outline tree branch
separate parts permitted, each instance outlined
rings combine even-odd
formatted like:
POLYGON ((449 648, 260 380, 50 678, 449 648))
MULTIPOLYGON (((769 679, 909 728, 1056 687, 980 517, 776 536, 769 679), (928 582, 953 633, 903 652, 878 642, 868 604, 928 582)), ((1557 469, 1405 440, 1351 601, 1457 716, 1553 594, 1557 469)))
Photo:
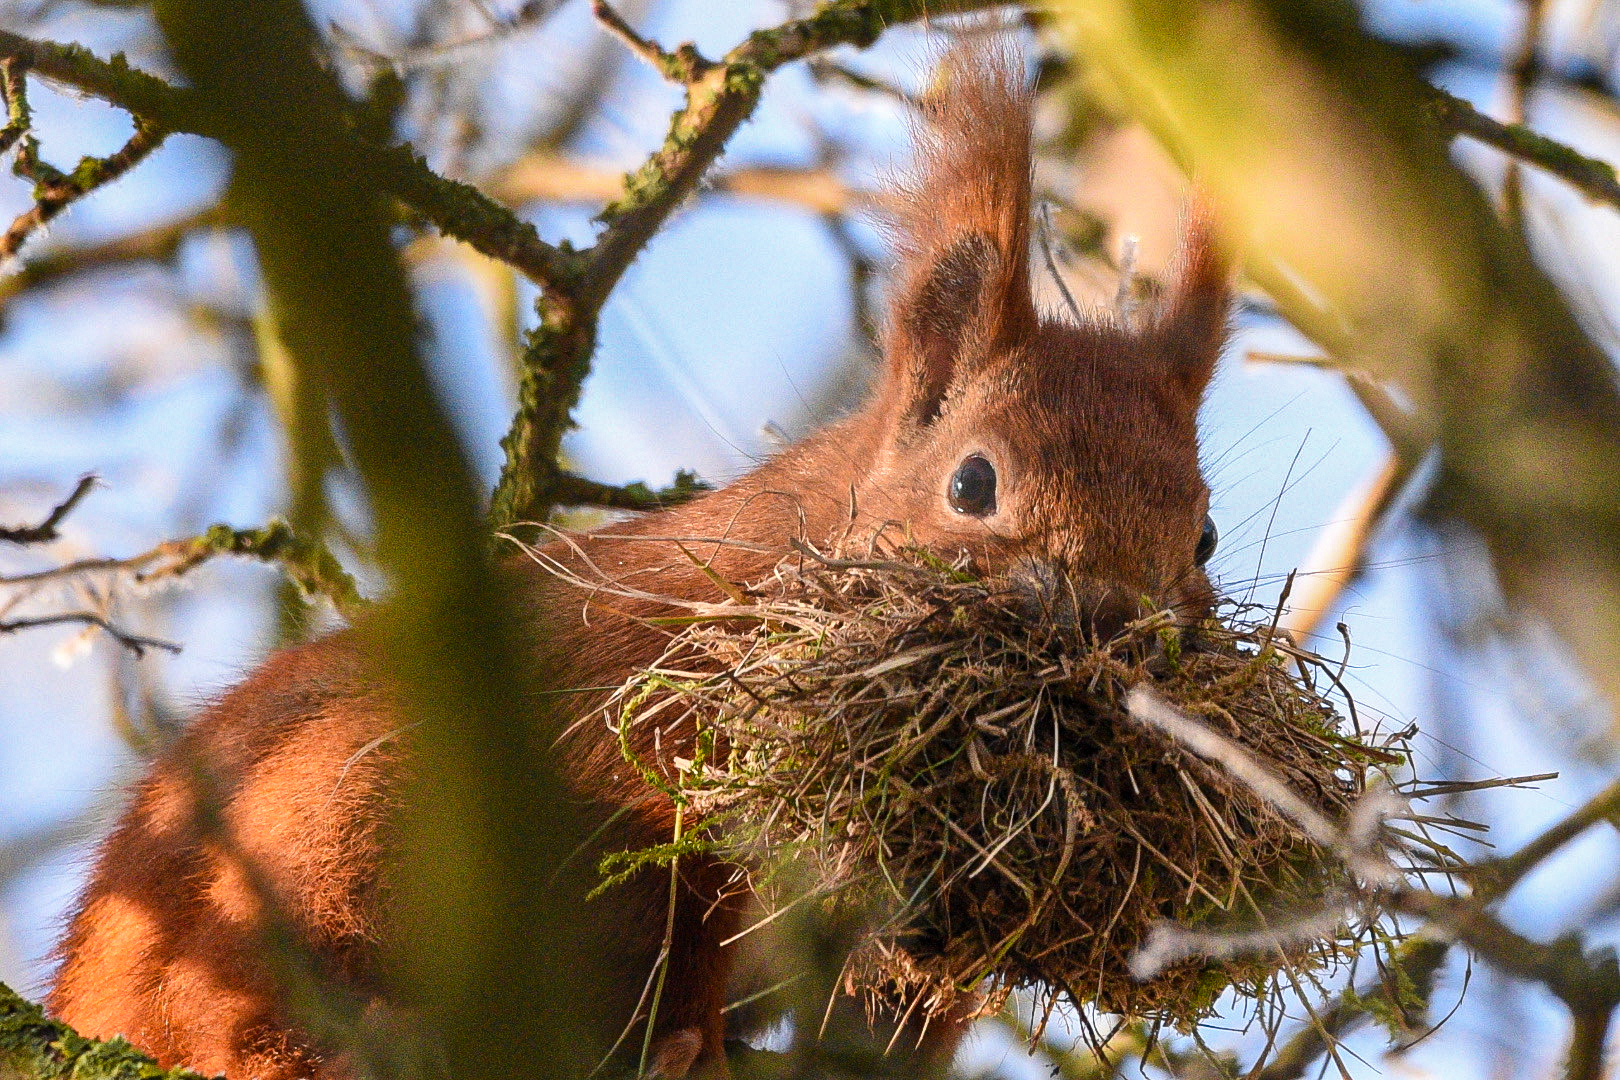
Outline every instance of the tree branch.
POLYGON ((143 262, 163 263, 172 260, 184 239, 193 232, 222 224, 225 216, 217 206, 137 232, 96 243, 30 253, 19 266, 0 279, 0 308, 20 294, 88 271, 143 262))
POLYGON ((1474 865, 1469 876, 1471 891, 1476 899, 1489 902, 1501 899, 1542 862, 1597 823, 1606 821, 1620 830, 1620 780, 1615 780, 1580 807, 1527 843, 1513 854, 1474 865))
POLYGON ((150 647, 178 654, 182 649, 178 644, 164 640, 131 633, 120 628, 106 616, 99 613, 87 611, 73 611, 40 616, 22 617, 0 621, 0 635, 9 634, 28 629, 50 626, 75 623, 99 628, 138 657, 142 657, 150 647))
POLYGON ((1270 1061, 1253 1076, 1255 1080, 1297 1080, 1337 1041, 1368 1019, 1387 1016, 1411 1027, 1416 1017, 1411 1014, 1426 1012, 1439 970, 1449 952, 1448 942, 1414 938, 1402 944, 1389 970, 1374 984, 1362 990, 1348 990, 1330 1006, 1316 1011, 1315 1018, 1279 1048, 1270 1061))
MULTIPOLYGON (((390 193, 427 219, 440 231, 520 270, 543 288, 561 288, 572 282, 575 269, 574 253, 566 246, 553 247, 541 240, 535 228, 470 185, 442 177, 429 168, 410 146, 383 147, 350 133, 340 139, 345 153, 360 160, 390 193)), ((155 132, 183 132, 222 139, 230 125, 197 90, 178 87, 130 65, 121 52, 105 62, 80 45, 37 41, 0 29, 0 60, 17 60, 42 77, 104 100, 143 118, 155 132)))
POLYGON ((18 173, 36 181, 35 205, 17 217, 0 239, 0 262, 13 257, 32 234, 46 225, 75 201, 116 180, 155 150, 164 140, 165 135, 137 115, 134 133, 121 149, 106 158, 84 157, 70 175, 60 175, 53 169, 42 169, 34 152, 32 138, 25 136, 16 164, 18 173))
POLYGON ((280 566, 286 575, 305 595, 325 595, 343 615, 352 617, 368 605, 351 576, 321 541, 298 536, 287 522, 277 519, 259 529, 239 530, 223 524, 216 524, 198 537, 166 541, 133 557, 84 559, 45 570, 0 577, 0 587, 30 589, 49 583, 95 573, 130 573, 138 584, 148 584, 185 574, 218 555, 232 555, 253 558, 280 566))
POLYGON ((685 502, 710 488, 693 473, 682 470, 677 472, 674 484, 664 489, 654 490, 639 482, 625 486, 608 485, 567 473, 560 474, 553 483, 557 504, 563 506, 584 506, 637 511, 651 511, 663 509, 685 502))

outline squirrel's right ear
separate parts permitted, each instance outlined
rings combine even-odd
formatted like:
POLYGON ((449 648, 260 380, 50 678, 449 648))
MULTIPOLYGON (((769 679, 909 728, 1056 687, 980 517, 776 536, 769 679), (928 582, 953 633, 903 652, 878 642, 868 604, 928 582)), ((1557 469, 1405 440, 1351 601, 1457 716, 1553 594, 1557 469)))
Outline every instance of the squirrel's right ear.
POLYGON ((888 364, 882 397, 894 420, 901 425, 928 424, 942 411, 953 385, 991 357, 1034 331, 1038 321, 1031 293, 1029 258, 1031 199, 1031 96, 1020 53, 1005 41, 958 47, 943 58, 936 86, 922 105, 922 121, 916 129, 917 165, 910 180, 898 194, 895 234, 900 257, 884 342, 888 364))
POLYGON ((1232 300, 1232 265, 1221 249, 1215 233, 1213 215, 1205 199, 1195 191, 1187 216, 1181 248, 1175 262, 1171 286, 1153 330, 1158 336, 1168 384, 1175 387, 1196 406, 1213 375, 1219 356, 1229 337, 1232 300))

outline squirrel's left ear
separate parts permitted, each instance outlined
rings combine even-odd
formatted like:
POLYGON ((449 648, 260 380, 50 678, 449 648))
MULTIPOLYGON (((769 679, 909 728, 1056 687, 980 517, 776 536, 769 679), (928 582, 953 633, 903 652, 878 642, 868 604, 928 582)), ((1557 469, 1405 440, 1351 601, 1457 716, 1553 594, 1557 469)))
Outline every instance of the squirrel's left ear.
POLYGON ((1156 338, 1157 351, 1169 369, 1170 381, 1191 399, 1200 399, 1209 382, 1228 338, 1231 303, 1231 266, 1217 244, 1208 207, 1195 195, 1188 216, 1170 287, 1155 324, 1149 332, 1156 338))
POLYGON ((956 47, 942 59, 938 85, 923 104, 916 131, 917 161, 909 181, 890 198, 899 256, 885 336, 887 374, 880 396, 898 431, 928 425, 940 414, 954 385, 1035 331, 1039 323, 1031 294, 1029 259, 1031 199, 1031 92, 1022 55, 1009 40, 993 39, 956 47))

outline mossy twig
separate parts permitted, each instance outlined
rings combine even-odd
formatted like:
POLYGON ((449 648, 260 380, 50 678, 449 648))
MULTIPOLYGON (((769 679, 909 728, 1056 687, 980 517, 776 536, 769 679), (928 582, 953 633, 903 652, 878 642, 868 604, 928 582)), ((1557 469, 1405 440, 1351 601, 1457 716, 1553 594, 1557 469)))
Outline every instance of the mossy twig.
POLYGON ((687 501, 710 488, 692 472, 680 469, 670 487, 655 490, 640 482, 622 486, 609 485, 568 473, 562 473, 556 479, 554 488, 558 506, 583 506, 636 511, 654 511, 671 507, 687 501))
POLYGON ((121 149, 104 158, 85 156, 71 173, 64 174, 40 161, 32 135, 23 135, 14 170, 35 182, 35 204, 17 217, 0 239, 0 261, 15 256, 29 237, 49 223, 75 201, 118 179, 160 146, 165 136, 162 131, 136 115, 134 132, 121 149))
POLYGON ((1584 155, 1564 144, 1540 134, 1523 124, 1500 122, 1482 113, 1467 101, 1440 89, 1431 88, 1427 106, 1437 123, 1454 134, 1466 135, 1562 179, 1591 199, 1620 209, 1620 184, 1614 166, 1604 161, 1584 155))

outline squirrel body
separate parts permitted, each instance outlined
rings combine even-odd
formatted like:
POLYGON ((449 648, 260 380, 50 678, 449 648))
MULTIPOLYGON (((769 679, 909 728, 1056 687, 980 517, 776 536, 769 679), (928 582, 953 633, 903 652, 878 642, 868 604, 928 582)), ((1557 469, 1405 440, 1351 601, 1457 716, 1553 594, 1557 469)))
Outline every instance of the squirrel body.
MULTIPOLYGON (((1130 327, 1104 317, 1077 326, 1037 314, 1030 287, 1031 162, 1030 99, 1021 58, 1004 44, 949 53, 940 90, 925 106, 915 178, 898 198, 898 268, 891 293, 882 380, 866 406, 727 487, 680 506, 546 547, 565 566, 589 561, 614 578, 659 595, 718 601, 715 582, 663 538, 677 537, 729 581, 761 579, 797 537, 821 545, 852 531, 902 522, 914 542, 1020 584, 1045 611, 1111 633, 1137 614, 1143 598, 1196 619, 1209 611, 1207 489, 1199 464, 1197 411, 1226 335, 1227 273, 1201 217, 1193 215, 1176 278, 1159 309, 1130 327)), ((410 759, 408 726, 386 682, 370 671, 353 630, 280 651, 213 705, 152 767, 101 852, 65 941, 49 1008, 89 1036, 123 1035, 164 1062, 241 1080, 350 1080, 353 1064, 287 1024, 277 982, 263 955, 263 916, 247 864, 336 979, 386 1008, 388 987, 378 959, 388 932, 386 876, 389 825, 410 759), (203 762, 219 786, 218 820, 235 847, 227 852, 205 828, 186 762, 203 762)), ((655 1071, 665 1076, 724 1075, 728 987, 749 897, 730 894, 732 870, 702 856, 683 861, 665 995, 653 1037, 655 1071)), ((668 611, 649 598, 590 608, 579 590, 525 562, 508 568, 520 610, 548 613, 532 630, 567 642, 547 650, 565 687, 613 687, 660 655, 668 638, 640 620, 668 611)), ((638 999, 665 937, 669 875, 646 871, 592 901, 597 911, 579 921, 616 988, 601 1025, 609 1042, 635 1020, 638 999)), ((598 721, 556 733, 561 773, 614 826, 606 848, 667 843, 675 813, 624 760, 616 738, 598 721)), ((936 1051, 949 1052, 960 1030, 935 1033, 936 1051)), ((579 717, 599 709, 606 692, 581 698, 579 717)))

